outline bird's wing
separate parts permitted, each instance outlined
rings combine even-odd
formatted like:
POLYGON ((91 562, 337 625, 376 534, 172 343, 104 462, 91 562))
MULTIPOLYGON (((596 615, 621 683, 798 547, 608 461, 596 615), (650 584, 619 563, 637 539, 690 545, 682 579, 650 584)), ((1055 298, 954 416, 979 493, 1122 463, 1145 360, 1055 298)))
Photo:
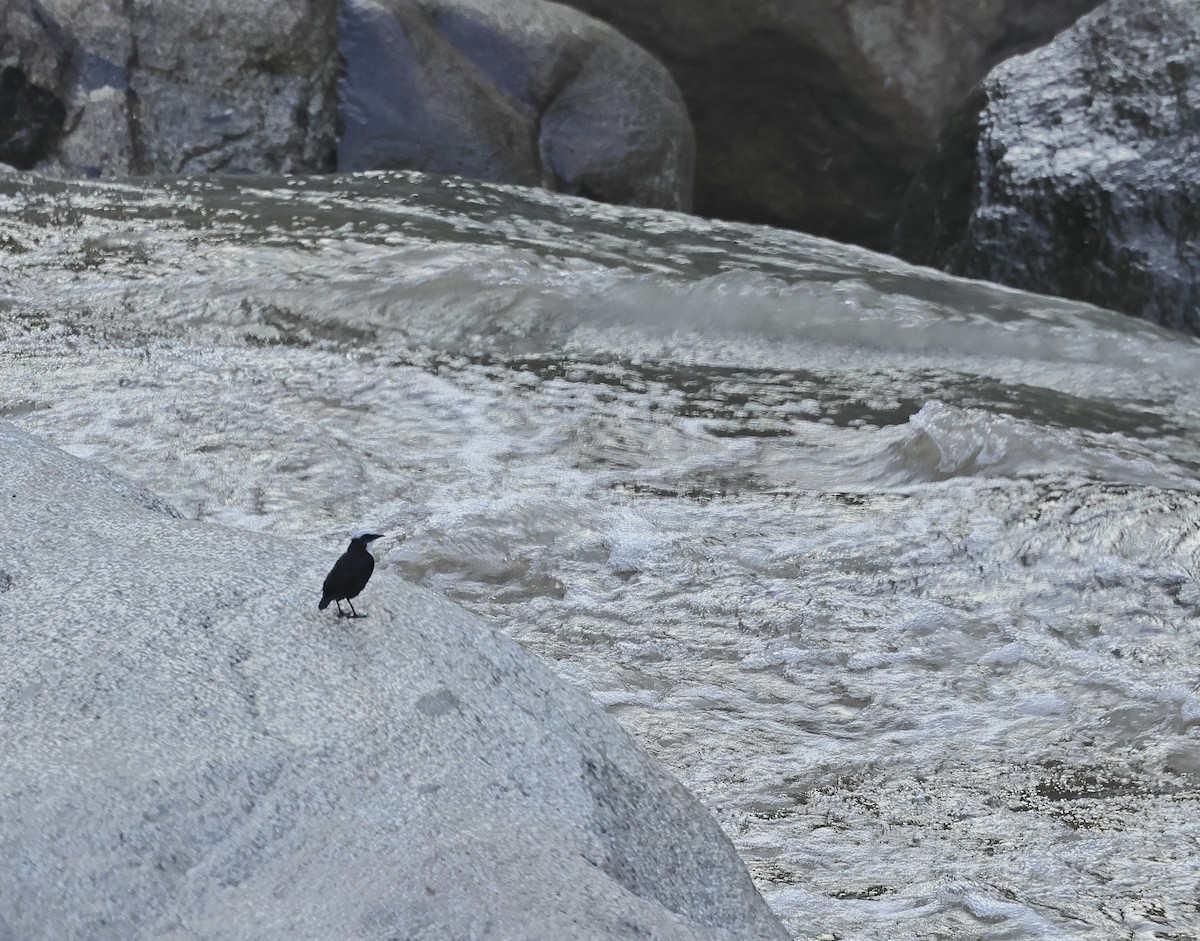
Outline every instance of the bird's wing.
POLYGON ((352 560, 347 552, 337 560, 327 576, 323 584, 323 594, 330 597, 344 586, 351 574, 352 566, 352 560))

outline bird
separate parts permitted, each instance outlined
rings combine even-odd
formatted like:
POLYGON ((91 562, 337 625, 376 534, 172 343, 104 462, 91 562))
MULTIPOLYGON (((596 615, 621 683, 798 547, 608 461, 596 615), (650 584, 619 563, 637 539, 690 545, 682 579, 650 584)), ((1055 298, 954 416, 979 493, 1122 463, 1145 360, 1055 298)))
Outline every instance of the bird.
POLYGON ((358 596, 369 580, 374 570, 375 561, 368 549, 368 544, 384 535, 362 530, 353 536, 347 549, 335 563, 323 582, 322 595, 318 608, 323 611, 332 600, 337 603, 339 617, 361 618, 366 616, 356 612, 350 599, 358 596), (341 600, 346 600, 350 608, 350 614, 346 614, 341 607, 341 600))

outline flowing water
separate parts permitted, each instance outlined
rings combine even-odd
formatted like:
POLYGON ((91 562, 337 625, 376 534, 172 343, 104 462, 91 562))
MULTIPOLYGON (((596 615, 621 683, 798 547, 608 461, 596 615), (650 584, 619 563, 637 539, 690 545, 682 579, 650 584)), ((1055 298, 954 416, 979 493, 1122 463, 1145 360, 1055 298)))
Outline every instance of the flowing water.
POLYGON ((360 525, 396 535, 380 543, 380 566, 437 590, 484 617, 588 692, 697 794, 729 833, 767 900, 798 939, 1191 939, 1200 935, 1200 386, 1200 344, 1100 310, 954 279, 809 237, 410 174, 314 179, 66 184, 13 175, 0 179, 3 293, 0 297, 0 418, 146 484, 191 517, 317 542, 334 557, 360 525))

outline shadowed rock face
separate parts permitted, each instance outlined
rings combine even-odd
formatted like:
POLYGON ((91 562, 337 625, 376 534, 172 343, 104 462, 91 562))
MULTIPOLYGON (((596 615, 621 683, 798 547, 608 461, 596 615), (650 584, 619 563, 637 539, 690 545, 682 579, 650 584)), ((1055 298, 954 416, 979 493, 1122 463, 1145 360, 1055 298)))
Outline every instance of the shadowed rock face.
POLYGON ((968 276, 1090 302, 1200 334, 1200 156, 1194 143, 1200 138, 1200 7, 1182 0, 1114 0, 1040 50, 1004 63, 993 71, 957 117, 912 188, 896 231, 895 250, 906 259, 968 276))
POLYGON ((679 91, 661 64, 610 28, 560 4, 526 0, 502 5, 474 0, 343 0, 339 10, 341 55, 347 67, 340 87, 342 132, 338 151, 338 170, 411 169, 458 174, 488 181, 535 185, 610 202, 673 209, 690 207, 694 148, 692 130, 679 91))
POLYGON ((962 98, 997 61, 1041 44, 1100 0, 934 0, 916 5, 910 0, 658 0, 570 0, 571 5, 610 23, 661 60, 679 84, 697 133, 695 209, 699 214, 784 226, 880 249, 887 247, 902 194, 962 98))
POLYGON ((4 787, 0 791, 0 935, 16 938, 103 939, 436 939, 464 937, 779 941, 786 937, 713 819, 599 710, 521 650, 454 606, 387 573, 385 562, 360 599, 367 617, 350 627, 316 608, 322 575, 341 546, 326 549, 186 521, 134 485, 0 424, 0 543, 5 547, 0 584, 0 743, 4 787))
POLYGON ((537 185, 540 180, 534 125, 487 78, 469 65, 416 4, 402 0, 348 0, 341 4, 339 15, 341 52, 346 68, 340 86, 341 134, 338 146, 338 171, 345 172, 374 169, 418 169, 496 182, 537 185))
MULTIPOLYGON (((38 170, 66 175, 187 174, 227 171, 269 173, 329 170, 333 166, 336 60, 335 0, 251 0, 205 0, 185 4, 114 0, 14 0, 1 15, 0 63, 21 70, 31 88, 62 103, 62 137, 39 130, 35 120, 23 119, 27 134, 47 143, 29 151, 38 170)), ((33 115, 44 114, 49 106, 26 107, 33 115)))
POLYGON ((46 89, 28 82, 24 72, 16 67, 8 66, 0 74, 0 161, 23 170, 30 169, 51 151, 58 140, 66 115, 65 107, 58 97, 46 89))

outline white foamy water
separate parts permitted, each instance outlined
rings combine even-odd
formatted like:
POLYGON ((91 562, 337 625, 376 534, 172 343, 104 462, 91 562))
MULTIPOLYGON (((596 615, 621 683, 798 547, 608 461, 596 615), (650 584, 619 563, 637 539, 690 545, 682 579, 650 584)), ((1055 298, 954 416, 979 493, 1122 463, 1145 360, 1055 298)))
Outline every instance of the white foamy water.
POLYGON ((489 620, 585 689, 701 798, 730 834, 767 899, 799 939, 1183 939, 1198 933, 1200 724, 1198 344, 1102 311, 947 278, 858 250, 795 235, 419 177, 379 175, 336 181, 111 185, 5 183, 0 414, 55 443, 137 479, 192 516, 319 541, 334 555, 361 524, 385 532, 380 565, 434 588, 489 620))

